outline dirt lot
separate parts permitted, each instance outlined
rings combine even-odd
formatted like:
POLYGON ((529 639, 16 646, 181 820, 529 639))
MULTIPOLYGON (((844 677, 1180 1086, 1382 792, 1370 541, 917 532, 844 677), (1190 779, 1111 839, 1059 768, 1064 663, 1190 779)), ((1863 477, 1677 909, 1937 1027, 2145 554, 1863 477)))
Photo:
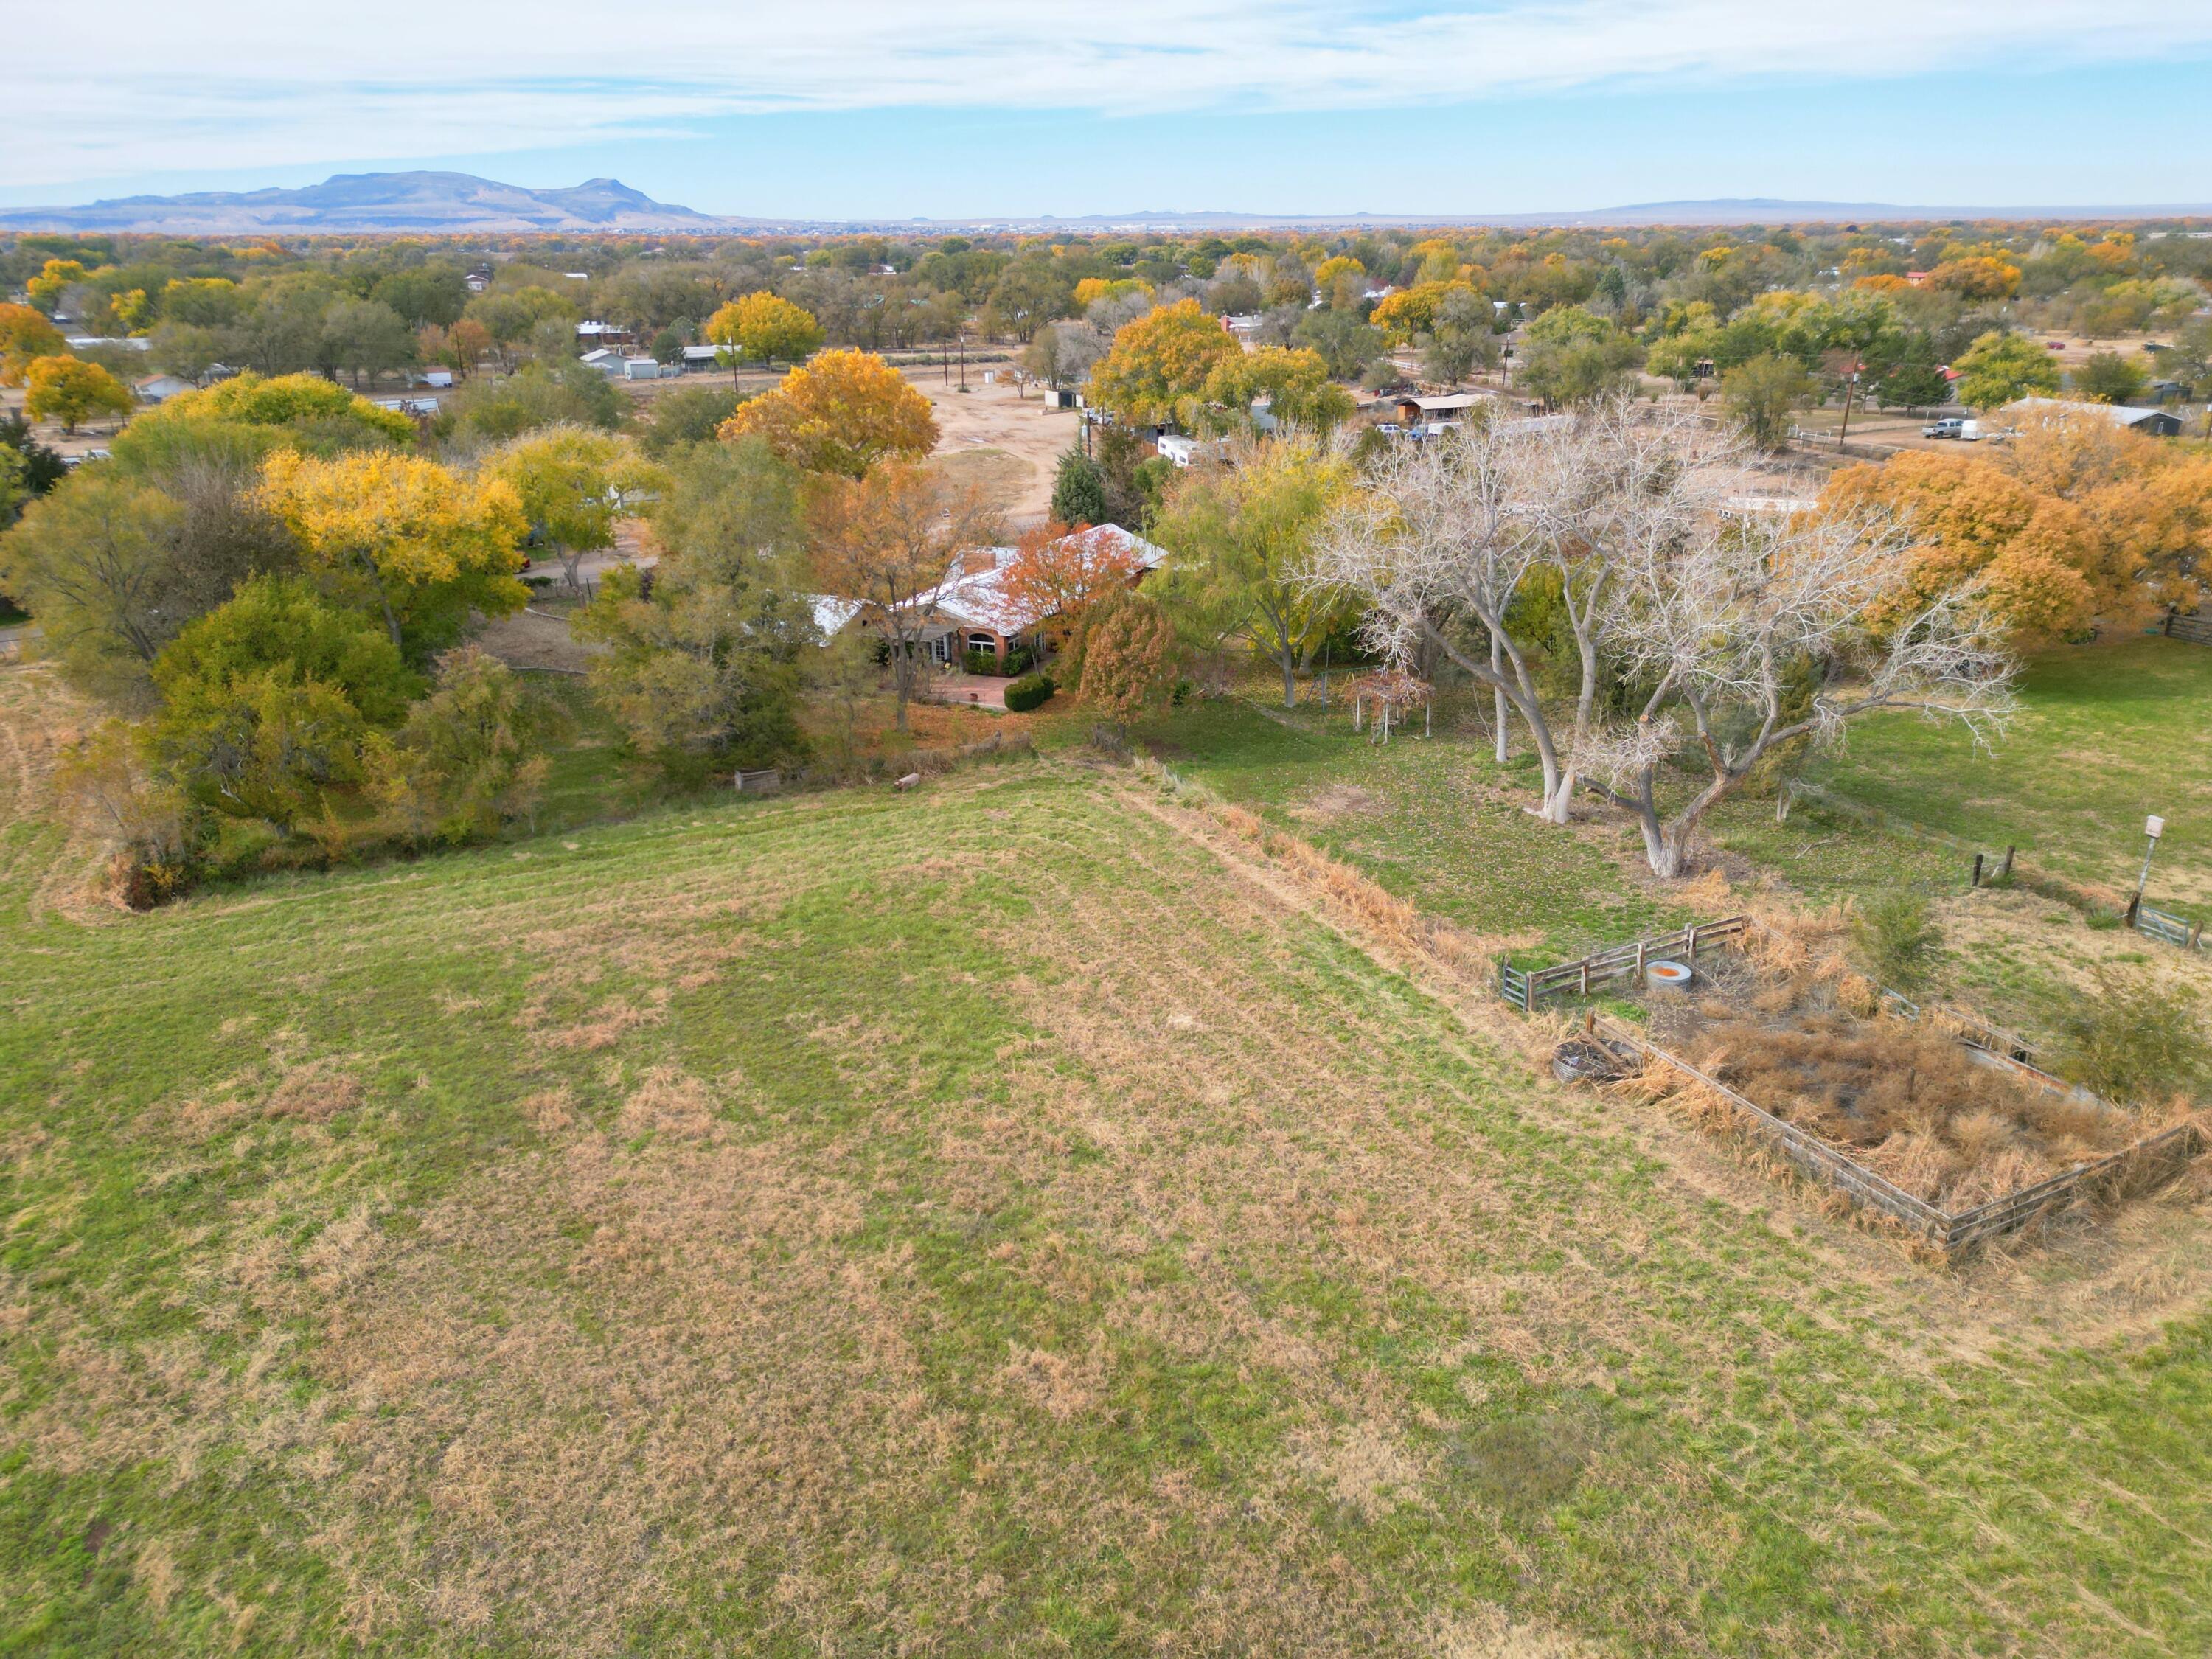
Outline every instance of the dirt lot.
POLYGON ((942 434, 937 453, 957 474, 975 478, 1016 521, 1044 516, 1048 507, 1054 471, 1059 456, 1076 441, 1080 426, 1074 412, 1047 411, 1040 396, 1021 397, 1008 381, 983 382, 981 371, 970 368, 967 393, 945 386, 938 369, 910 369, 907 378, 931 400, 942 434))

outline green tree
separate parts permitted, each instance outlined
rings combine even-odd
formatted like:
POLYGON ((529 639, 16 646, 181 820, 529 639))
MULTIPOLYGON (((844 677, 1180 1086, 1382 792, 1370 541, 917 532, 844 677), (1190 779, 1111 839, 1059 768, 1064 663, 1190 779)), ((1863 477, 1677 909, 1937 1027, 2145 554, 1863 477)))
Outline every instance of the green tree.
POLYGON ((1326 433, 1350 417, 1355 407, 1351 393, 1330 380, 1327 362, 1314 350, 1263 347, 1220 361, 1210 374, 1201 391, 1178 416, 1187 425, 1217 432, 1249 431, 1254 425, 1253 403, 1262 397, 1268 401, 1268 411, 1277 421, 1318 433, 1326 433))
POLYGON ((186 626, 155 659, 152 676, 162 704, 150 737, 161 769, 193 801, 228 816, 264 818, 288 828, 362 782, 366 741, 373 729, 398 724, 421 684, 373 618, 331 603, 304 579, 270 577, 247 582, 229 602, 186 626))
POLYGON ((1932 342, 1924 332, 1915 331, 1896 363, 1878 380, 1875 389, 1881 401, 1888 407, 1932 408, 1941 404, 1949 394, 1949 385, 1937 362, 1932 342))
POLYGON ((2072 375, 2072 390, 2090 400, 2107 404, 2123 404, 2144 392, 2150 377, 2139 363, 2114 352, 2094 352, 2072 375))
POLYGON ((557 708, 532 691, 505 664, 473 645, 449 650, 438 659, 431 693, 409 707, 404 722, 389 738, 374 733, 367 739, 366 768, 369 789, 380 804, 388 827, 408 840, 459 843, 487 836, 533 812, 550 769, 546 745, 565 724, 557 708))
POLYGON ((1330 511, 1351 483, 1351 468, 1344 457, 1309 437, 1237 446, 1224 465, 1194 468, 1178 483, 1151 532, 1172 555, 1158 581, 1163 603, 1218 640, 1242 638, 1274 660, 1281 673, 1285 708, 1296 702, 1296 674, 1303 659, 1343 614, 1341 596, 1306 579, 1316 538, 1330 511))
POLYGON ((1771 352, 1727 370, 1721 380, 1726 409, 1755 444, 1766 450, 1778 450, 1786 446, 1795 410, 1810 398, 1815 388, 1811 377, 1796 358, 1771 352))
POLYGON ((2042 345, 2021 335, 1994 331, 1982 334, 1953 365, 1960 376, 1956 386, 1960 401, 1971 407, 1988 412, 2031 394, 2049 395, 2060 390, 2061 374, 2042 345))
POLYGON ((738 393, 729 387, 683 386, 660 393, 653 401, 640 427, 639 441, 646 453, 659 461, 689 446, 713 441, 720 427, 730 418, 741 401, 738 393))
POLYGON ((1329 308, 1307 312, 1293 329, 1293 337, 1299 344, 1313 350, 1322 359, 1332 379, 1356 381, 1369 365, 1383 354, 1386 343, 1382 331, 1361 320, 1356 313, 1329 308))
POLYGON ((553 368, 531 362, 504 379, 474 379, 445 401, 436 430, 462 440, 489 443, 504 442, 535 428, 562 423, 583 425, 610 431, 620 425, 626 408, 623 394, 595 368, 572 360, 553 368))
POLYGON ((40 620, 42 647, 73 684, 102 696, 127 700, 144 685, 148 667, 177 629, 167 605, 173 550, 182 530, 183 511, 162 494, 105 466, 88 470, 29 505, 0 543, 0 587, 40 620))
POLYGON ((1077 448, 1062 454, 1056 470, 1050 505, 1052 519, 1070 525, 1111 523, 1107 504, 1104 477, 1097 463, 1077 448))
POLYGON ((486 460, 483 473, 510 484, 520 501, 533 545, 550 551, 562 560, 571 590, 580 589, 580 561, 586 554, 612 546, 618 502, 625 493, 653 490, 666 482, 664 473, 640 456, 628 441, 587 427, 564 425, 539 428, 509 443, 486 460))

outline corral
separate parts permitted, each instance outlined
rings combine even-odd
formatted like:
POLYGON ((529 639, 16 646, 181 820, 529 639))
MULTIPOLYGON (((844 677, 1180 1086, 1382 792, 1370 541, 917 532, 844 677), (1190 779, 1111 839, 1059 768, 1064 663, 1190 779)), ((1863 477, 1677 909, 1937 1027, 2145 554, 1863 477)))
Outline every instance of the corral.
POLYGON ((2133 1109, 2101 1099, 2035 1066, 2025 1041, 1968 1013, 1915 1002, 1856 975, 1836 955, 1815 956, 1801 936, 1739 915, 1611 948, 1541 970, 1500 967, 1500 991, 1527 1013, 1546 995, 1583 994, 1623 984, 1641 994, 1648 975, 1678 956, 1695 964, 1684 990, 1651 989, 1641 1027, 1591 1016, 1586 1025, 1592 1040, 1565 1058, 1569 1071, 1632 1051, 1640 1061, 1639 1085, 1682 1102, 1711 1127, 1770 1147, 1804 1176, 1873 1214, 1899 1224, 1947 1258, 2085 1201, 2138 1191, 2172 1175, 2207 1146, 2198 1115, 2179 1099, 2160 1109, 2133 1109))

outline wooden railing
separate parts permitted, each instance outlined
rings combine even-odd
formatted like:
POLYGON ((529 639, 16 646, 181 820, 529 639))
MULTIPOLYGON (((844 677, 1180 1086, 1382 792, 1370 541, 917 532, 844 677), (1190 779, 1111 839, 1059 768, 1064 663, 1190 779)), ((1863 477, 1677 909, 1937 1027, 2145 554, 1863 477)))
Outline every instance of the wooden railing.
POLYGON ((1666 960, 1693 961, 1699 949, 1741 937, 1752 923, 1747 916, 1739 915, 1708 924, 1692 924, 1670 933, 1644 939, 1548 968, 1524 970, 1504 964, 1500 965, 1500 988, 1507 1001, 1529 1013, 1542 997, 1569 992, 1587 994, 1592 987, 1623 978, 1641 979, 1650 962, 1666 960))

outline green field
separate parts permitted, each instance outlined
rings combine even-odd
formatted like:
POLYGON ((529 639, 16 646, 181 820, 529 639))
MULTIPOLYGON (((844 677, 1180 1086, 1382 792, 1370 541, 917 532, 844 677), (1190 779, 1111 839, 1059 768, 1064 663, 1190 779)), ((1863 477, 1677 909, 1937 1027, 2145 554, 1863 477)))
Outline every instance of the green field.
POLYGON ((1006 763, 921 789, 734 803, 377 870, 274 878, 142 917, 72 917, 27 877, 64 849, 18 803, 3 843, 0 1176, 0 1650, 43 1654, 564 1653, 2198 1654, 2212 1648, 2212 1316, 2156 1322, 2183 1267, 2152 1260, 2075 1320, 2056 1265, 1952 1287, 1711 1155, 1544 1083, 1473 1019, 1231 859, 1129 774, 1052 759, 1006 763))
POLYGON ((2142 821, 2154 812, 2169 826, 2154 864, 2151 902, 2212 920, 2212 648, 2155 636, 2047 653, 2032 660, 2021 678, 2020 716, 1990 750, 1978 752, 1962 732, 1905 716, 1883 717, 1856 728, 1844 753, 1814 772, 1818 780, 1854 799, 1995 849, 2011 843, 2058 874, 2132 890, 2144 848, 2142 821))
POLYGON ((1432 738, 1420 738, 1419 724, 1382 745, 1352 731, 1347 712, 1304 706, 1291 714, 1237 698, 1194 702, 1139 729, 1138 738, 1176 773, 1352 862, 1389 890, 1428 912, 1549 959, 1677 924, 1687 915, 1670 896, 1632 878, 1619 855, 1624 842, 1610 825, 1565 835, 1525 811, 1536 790, 1534 756, 1518 754, 1502 771, 1492 762, 1489 739, 1467 714, 1463 699, 1446 703, 1432 738))

